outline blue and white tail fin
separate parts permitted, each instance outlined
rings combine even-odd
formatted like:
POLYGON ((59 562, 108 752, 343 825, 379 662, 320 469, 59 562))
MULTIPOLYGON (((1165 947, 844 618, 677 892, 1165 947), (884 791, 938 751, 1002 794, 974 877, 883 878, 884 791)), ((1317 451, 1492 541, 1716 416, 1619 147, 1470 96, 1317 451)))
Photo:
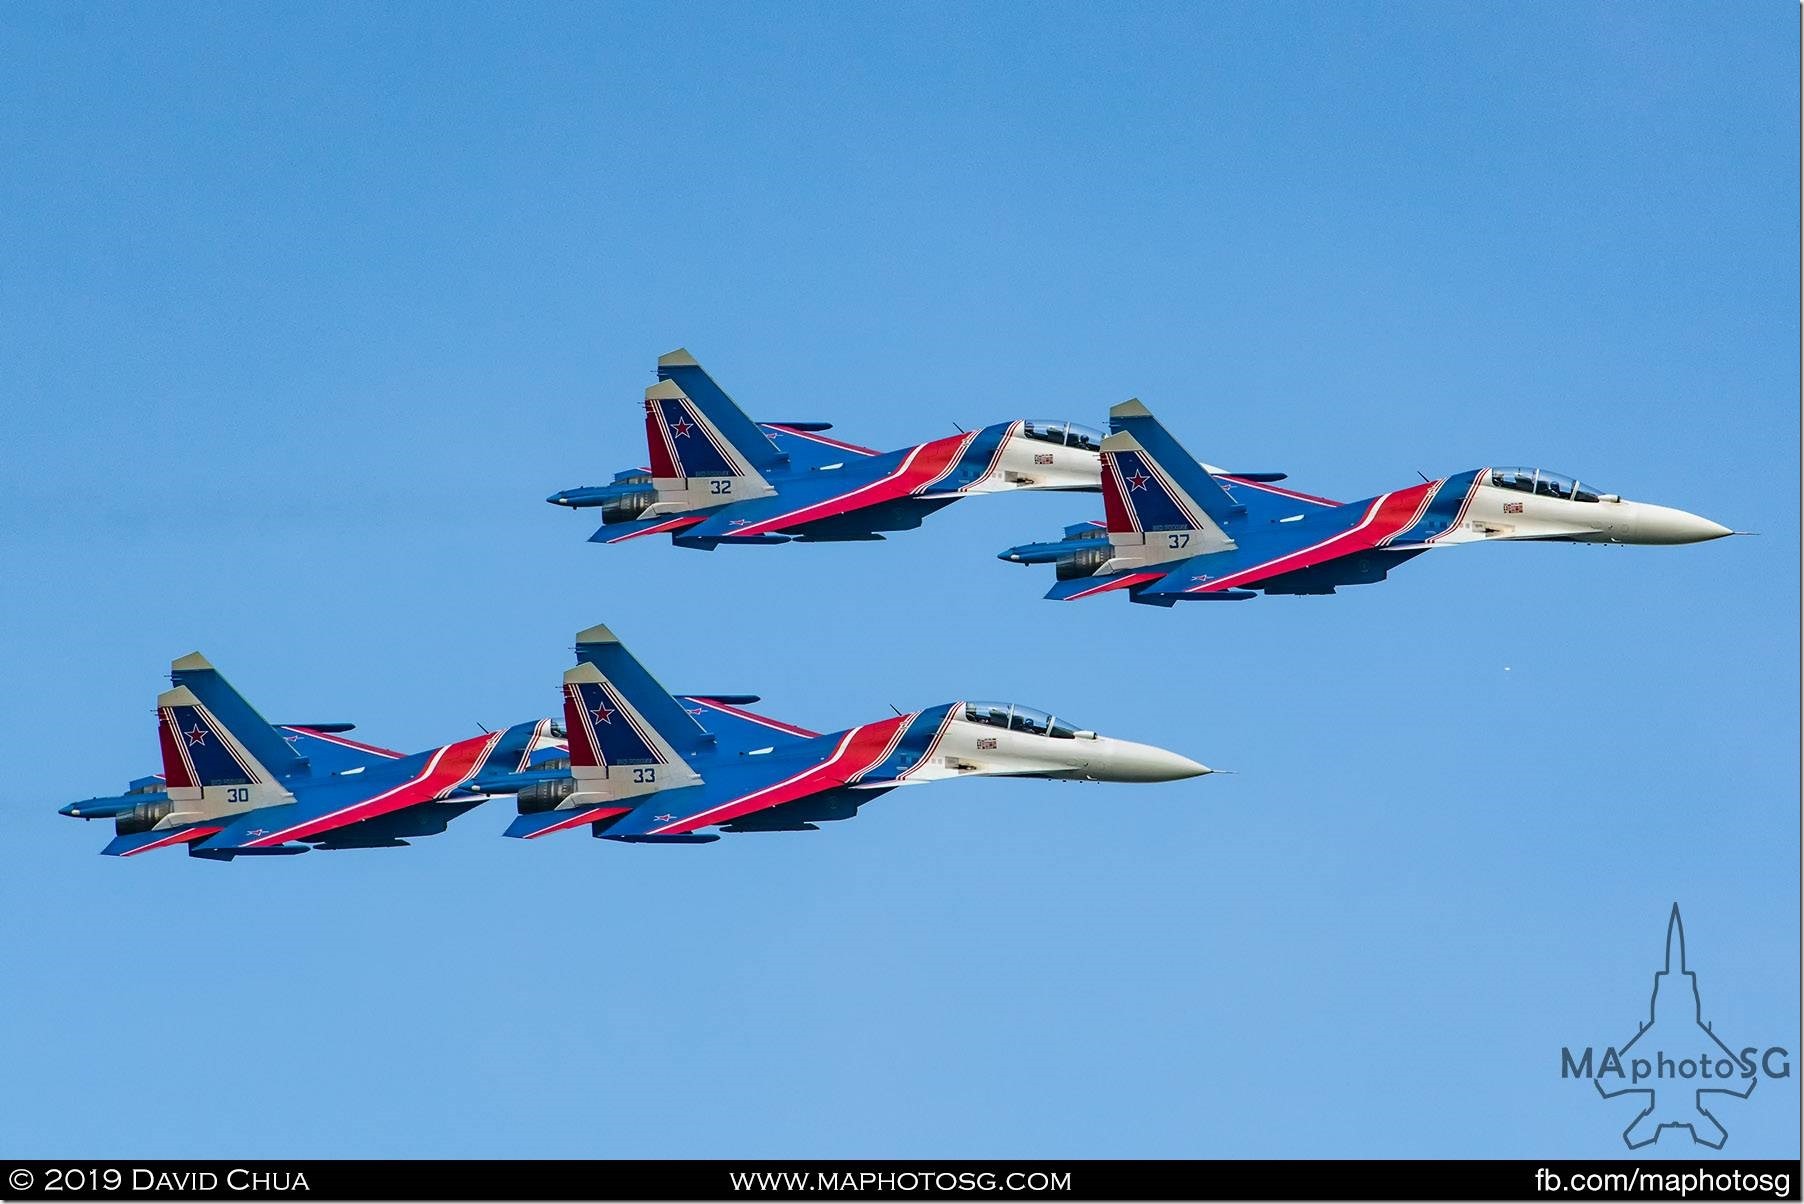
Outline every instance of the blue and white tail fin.
POLYGON ((1110 432, 1132 434, 1146 456, 1156 463, 1167 478, 1199 508, 1217 523, 1226 526, 1244 514, 1245 510, 1199 462, 1187 452, 1138 399, 1131 399, 1110 409, 1110 432))
MULTIPOLYGON (((647 519, 772 495, 776 492, 740 447, 732 441, 674 381, 665 380, 646 390, 644 402, 648 451, 657 501, 640 516, 647 519)), ((760 430, 757 437, 768 447, 770 442, 760 430)))
POLYGON ((785 455, 758 424, 750 419, 686 350, 680 348, 659 358, 656 372, 660 382, 671 382, 687 397, 694 413, 707 420, 717 434, 753 470, 775 469, 785 462, 785 455))
POLYGON ((292 797, 269 768, 251 752, 239 730, 219 716, 187 685, 177 685, 157 698, 159 733, 167 795, 173 810, 158 827, 172 827, 292 801, 292 797))
MULTIPOLYGON (((1214 515, 1174 476, 1168 465, 1148 451, 1131 433, 1121 432, 1111 435, 1101 444, 1102 480, 1107 528, 1113 557, 1096 571, 1100 576, 1232 549, 1237 546, 1214 515)), ((1197 470, 1217 498, 1226 497, 1207 474, 1197 470)))
POLYGON ((595 626, 578 634, 578 665, 564 674, 564 703, 571 768, 580 795, 608 801, 701 784, 702 778, 690 765, 689 758, 713 741, 681 704, 662 688, 605 626, 595 626))
POLYGON ((277 779, 284 779, 306 767, 306 760, 288 741, 283 733, 269 724, 202 654, 195 651, 172 662, 170 675, 173 684, 188 688, 209 712, 232 732, 233 738, 277 779))

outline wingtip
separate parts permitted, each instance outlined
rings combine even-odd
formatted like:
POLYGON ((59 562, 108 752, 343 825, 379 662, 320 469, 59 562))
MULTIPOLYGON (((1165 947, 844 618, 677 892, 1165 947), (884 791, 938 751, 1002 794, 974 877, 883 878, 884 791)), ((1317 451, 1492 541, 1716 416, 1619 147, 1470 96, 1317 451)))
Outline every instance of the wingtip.
POLYGON ((698 362, 686 348, 680 347, 659 357, 658 362, 658 367, 699 367, 698 362))
POLYGON ((1151 417, 1151 411, 1137 398, 1131 398, 1110 408, 1109 414, 1111 418, 1151 417))
POLYGON ((195 651, 174 660, 171 664, 171 671, 190 671, 205 670, 215 668, 200 651, 195 651))
POLYGON ((576 644, 620 643, 618 638, 606 625, 598 624, 578 632, 576 636, 576 644))

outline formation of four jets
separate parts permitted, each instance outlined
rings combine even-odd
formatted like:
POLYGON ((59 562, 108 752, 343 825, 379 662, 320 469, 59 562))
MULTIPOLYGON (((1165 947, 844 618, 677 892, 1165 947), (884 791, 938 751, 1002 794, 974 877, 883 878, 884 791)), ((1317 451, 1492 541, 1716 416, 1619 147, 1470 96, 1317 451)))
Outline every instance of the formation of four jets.
MULTIPOLYGON (((642 844, 716 841, 716 832, 811 830, 899 787, 956 777, 1005 776, 1116 782, 1172 781, 1211 771, 1172 751, 1104 736, 1064 717, 1009 703, 958 701, 822 734, 745 710, 755 695, 670 695, 604 626, 577 635, 577 665, 564 674, 564 722, 540 719, 410 755, 348 739, 346 723, 269 725, 198 652, 177 660, 157 705, 163 774, 134 780, 124 794, 65 805, 70 817, 114 820, 116 835, 103 851, 120 857, 176 845, 207 859, 405 845, 491 798, 513 796, 519 813, 505 834, 526 839, 587 827, 595 837, 642 844)), ((1594 484, 1536 468, 1478 468, 1346 504, 1280 487, 1284 473, 1228 472, 1192 458, 1138 400, 1113 407, 1108 434, 1068 421, 1015 420, 885 453, 828 438, 826 422, 752 422, 685 350, 663 356, 644 403, 649 465, 618 471, 610 484, 562 490, 547 501, 602 514, 593 542, 614 543, 662 533, 683 548, 880 539, 967 495, 1021 489, 1102 492, 1104 518, 1067 527, 1059 540, 1014 546, 999 555, 1008 562, 1053 565, 1052 599, 1069 601, 1121 590, 1135 603, 1249 599, 1259 594, 1322 594, 1384 579, 1391 568, 1430 549, 1483 541, 1530 540, 1629 544, 1688 544, 1732 534, 1727 528, 1685 511, 1625 499, 1594 484)))

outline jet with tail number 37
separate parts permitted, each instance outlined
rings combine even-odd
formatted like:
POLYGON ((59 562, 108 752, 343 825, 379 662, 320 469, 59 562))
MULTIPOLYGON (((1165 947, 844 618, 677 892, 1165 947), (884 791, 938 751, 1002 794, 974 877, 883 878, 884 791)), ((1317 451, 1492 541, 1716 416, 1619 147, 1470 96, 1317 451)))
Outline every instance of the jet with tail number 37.
POLYGON ((1060 540, 1009 548, 999 558, 1018 564, 1053 564, 1058 579, 1046 598, 1070 601, 1121 590, 1134 602, 1167 607, 1179 601, 1242 600, 1265 594, 1332 594, 1340 586, 1381 582, 1392 568, 1429 550, 1492 540, 1632 544, 1685 544, 1732 535, 1728 528, 1689 512, 1621 497, 1591 483, 1532 468, 1480 468, 1345 504, 1278 486, 1283 474, 1233 475, 1194 460, 1137 399, 1110 410, 1111 433, 1101 446, 1105 522, 1072 525, 1060 540))

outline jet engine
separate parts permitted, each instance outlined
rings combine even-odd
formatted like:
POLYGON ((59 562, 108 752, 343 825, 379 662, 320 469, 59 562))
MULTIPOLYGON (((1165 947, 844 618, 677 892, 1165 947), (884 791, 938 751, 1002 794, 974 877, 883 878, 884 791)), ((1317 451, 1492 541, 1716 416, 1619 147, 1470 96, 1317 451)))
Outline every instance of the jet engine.
POLYGON ((1055 562, 1055 573, 1058 580, 1066 580, 1090 577, 1113 556, 1113 548, 1108 544, 1095 541, 1084 541, 1093 545, 1060 555, 1055 562))
POLYGON ((657 489, 648 486, 642 489, 623 490, 607 498, 600 507, 604 524, 614 524, 633 520, 659 499, 657 489))
POLYGON ((116 834, 122 836, 139 834, 152 830, 158 822, 171 813, 174 804, 166 799, 153 802, 141 803, 115 816, 116 834))
POLYGON ((577 784, 574 778, 563 778, 533 784, 520 790, 516 795, 517 813, 524 815, 554 810, 560 802, 577 791, 577 784))

